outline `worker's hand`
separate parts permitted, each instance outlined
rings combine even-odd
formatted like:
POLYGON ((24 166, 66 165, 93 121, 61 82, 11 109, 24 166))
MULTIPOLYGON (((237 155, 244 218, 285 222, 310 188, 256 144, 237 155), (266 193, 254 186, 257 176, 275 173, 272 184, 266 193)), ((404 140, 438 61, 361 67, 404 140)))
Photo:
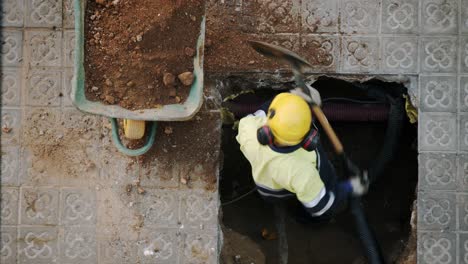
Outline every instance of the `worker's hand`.
POLYGON ((301 88, 297 88, 290 90, 290 93, 295 94, 301 97, 307 102, 311 104, 315 104, 316 105, 321 106, 321 98, 320 94, 316 89, 311 86, 306 84, 310 92, 310 96, 304 92, 301 88))
POLYGON ((366 170, 362 170, 358 167, 349 159, 345 157, 344 156, 345 168, 347 171, 347 175, 350 177, 349 181, 352 187, 352 194, 355 196, 361 196, 368 192, 369 185, 369 181, 368 174, 366 170))
POLYGON ((352 187, 352 192, 353 196, 361 196, 367 193, 369 186, 368 172, 365 170, 359 173, 359 175, 355 175, 350 178, 350 183, 352 187))

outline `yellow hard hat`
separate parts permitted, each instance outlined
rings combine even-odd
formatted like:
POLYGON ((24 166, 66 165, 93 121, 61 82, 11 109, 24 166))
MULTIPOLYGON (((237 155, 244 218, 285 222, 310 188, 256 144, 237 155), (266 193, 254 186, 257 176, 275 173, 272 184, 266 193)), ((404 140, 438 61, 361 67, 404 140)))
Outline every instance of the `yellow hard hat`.
POLYGON ((288 93, 281 93, 274 98, 268 110, 268 117, 267 124, 271 130, 277 143, 284 145, 294 145, 299 144, 310 129, 312 119, 312 115, 309 106, 304 99, 294 94, 288 93))

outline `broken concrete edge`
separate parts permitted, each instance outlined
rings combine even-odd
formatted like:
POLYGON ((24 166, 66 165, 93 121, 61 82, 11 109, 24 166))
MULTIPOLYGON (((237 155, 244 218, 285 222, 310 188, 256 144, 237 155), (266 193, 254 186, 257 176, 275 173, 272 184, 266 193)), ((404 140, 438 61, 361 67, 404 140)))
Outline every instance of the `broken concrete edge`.
MULTIPOLYGON (((294 77, 290 71, 280 71, 273 71, 275 72, 259 71, 243 72, 221 73, 211 73, 211 78, 215 80, 216 84, 219 89, 223 99, 227 98, 233 94, 239 94, 247 90, 271 89, 280 91, 294 88, 294 77)), ((349 82, 358 82, 363 83, 372 80, 379 80, 385 82, 390 82, 401 83, 408 89, 408 93, 412 104, 418 109, 419 108, 418 75, 388 74, 346 74, 324 73, 306 73, 305 75, 307 84, 312 84, 321 77, 333 78, 349 82)))

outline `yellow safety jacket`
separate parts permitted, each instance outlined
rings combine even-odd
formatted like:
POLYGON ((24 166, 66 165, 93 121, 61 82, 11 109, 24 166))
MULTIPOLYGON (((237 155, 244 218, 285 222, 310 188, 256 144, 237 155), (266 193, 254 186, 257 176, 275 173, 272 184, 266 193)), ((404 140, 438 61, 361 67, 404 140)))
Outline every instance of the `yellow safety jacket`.
POLYGON ((261 194, 274 196, 276 194, 281 198, 281 194, 292 193, 305 205, 312 204, 319 199, 324 197, 326 193, 323 182, 320 177, 317 164, 317 152, 313 151, 309 152, 301 148, 291 153, 280 153, 273 150, 267 145, 261 145, 257 139, 257 129, 266 124, 266 117, 249 115, 240 120, 238 136, 236 138, 240 145, 241 150, 252 166, 252 174, 255 182, 260 188, 259 190, 261 194), (269 190, 274 192, 267 192, 269 190))

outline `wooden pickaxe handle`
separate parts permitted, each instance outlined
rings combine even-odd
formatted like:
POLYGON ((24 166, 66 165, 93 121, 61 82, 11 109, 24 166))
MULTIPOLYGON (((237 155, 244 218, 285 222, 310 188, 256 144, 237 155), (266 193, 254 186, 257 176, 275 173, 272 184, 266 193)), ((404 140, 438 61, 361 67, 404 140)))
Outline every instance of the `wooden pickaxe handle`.
POLYGON ((336 153, 336 154, 341 155, 344 153, 344 149, 342 144, 340 140, 339 140, 337 136, 320 107, 317 105, 313 105, 312 107, 312 111, 315 116, 321 125, 328 137, 331 142, 336 153))

